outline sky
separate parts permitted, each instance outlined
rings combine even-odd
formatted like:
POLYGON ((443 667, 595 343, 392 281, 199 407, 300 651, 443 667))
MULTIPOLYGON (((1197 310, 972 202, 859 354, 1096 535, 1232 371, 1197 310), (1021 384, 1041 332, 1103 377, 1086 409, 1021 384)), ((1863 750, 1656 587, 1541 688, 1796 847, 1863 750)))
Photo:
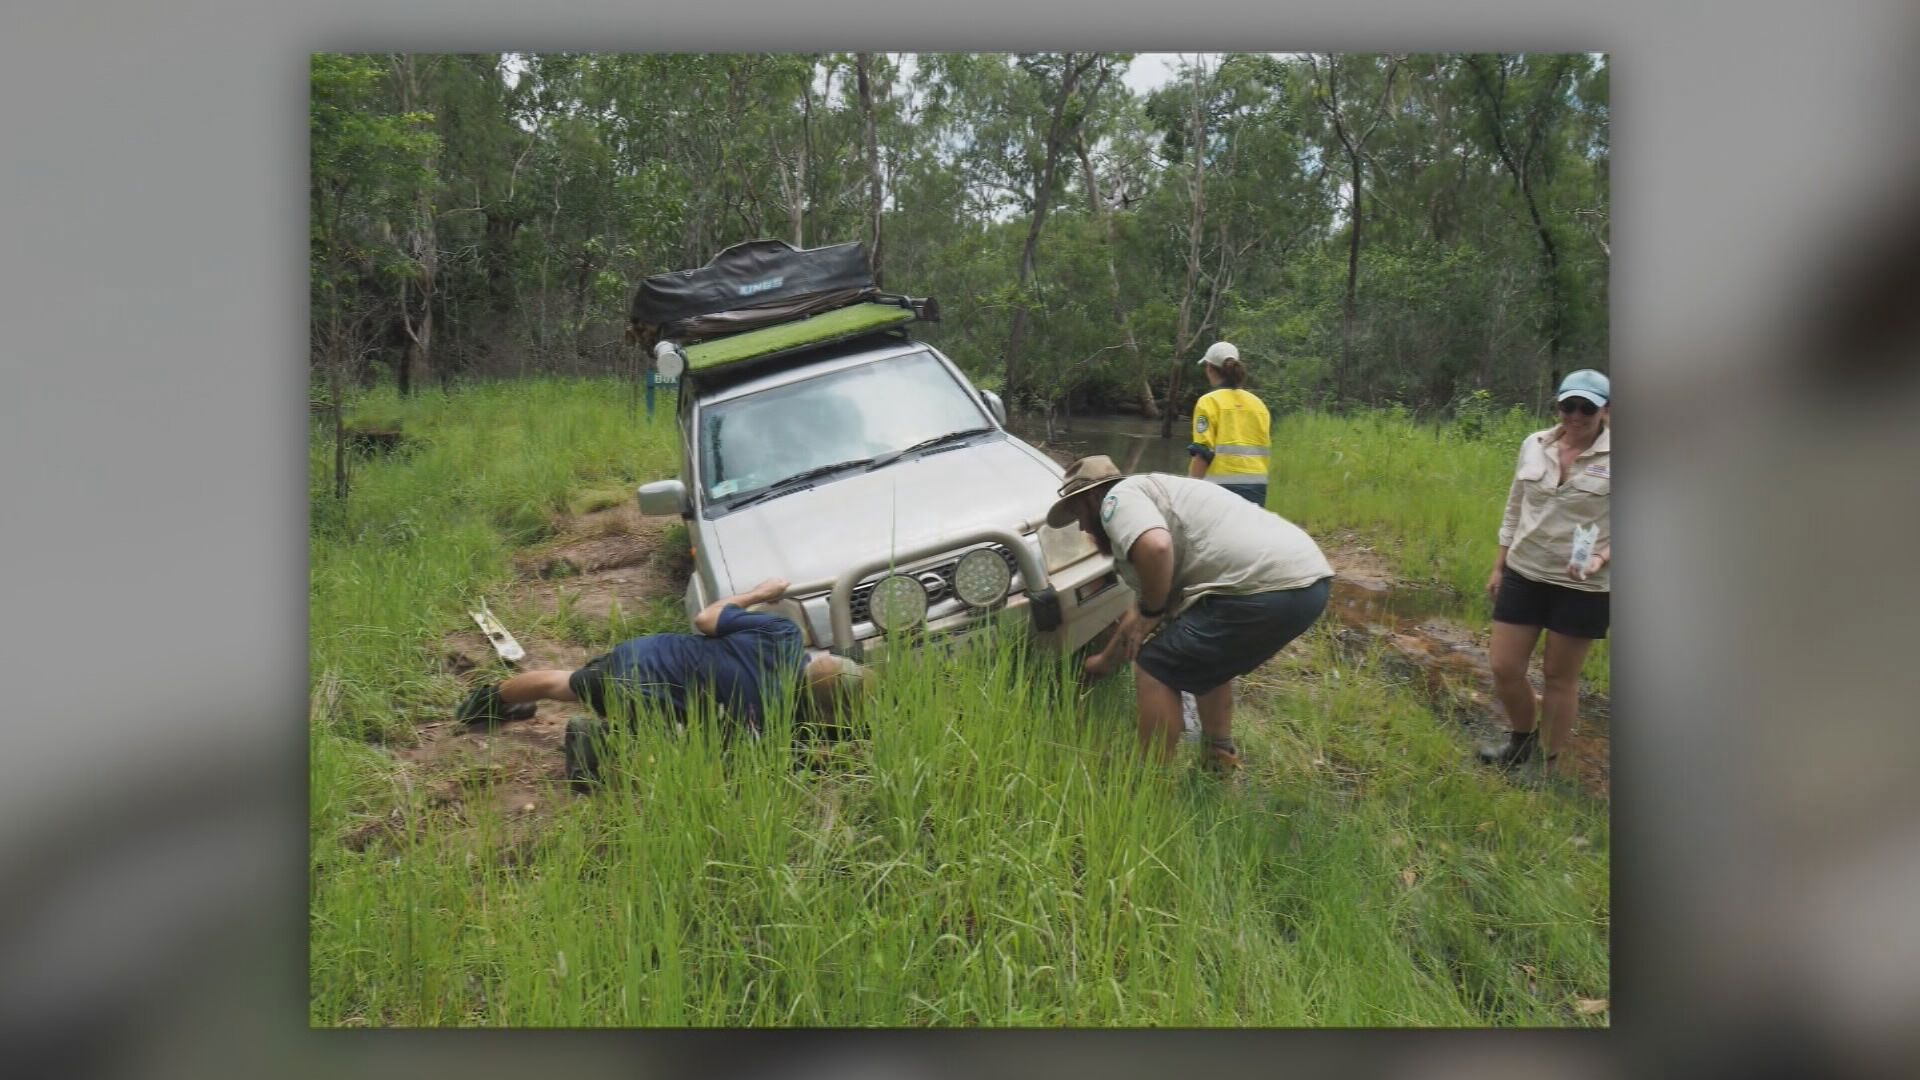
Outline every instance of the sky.
MULTIPOLYGON (((1220 54, 1137 53, 1123 78, 1125 84, 1133 93, 1143 95, 1166 84, 1174 77, 1176 66, 1183 57, 1199 56, 1214 57, 1220 54)), ((505 76, 510 84, 515 83, 524 67, 517 54, 510 54, 505 66, 505 76)), ((903 56, 903 74, 910 78, 913 64, 913 56, 903 56)))
POLYGON ((1140 53, 1135 56, 1124 77, 1125 85, 1137 95, 1143 95, 1166 84, 1174 77, 1176 65, 1182 57, 1197 55, 1211 57, 1217 54, 1140 53))

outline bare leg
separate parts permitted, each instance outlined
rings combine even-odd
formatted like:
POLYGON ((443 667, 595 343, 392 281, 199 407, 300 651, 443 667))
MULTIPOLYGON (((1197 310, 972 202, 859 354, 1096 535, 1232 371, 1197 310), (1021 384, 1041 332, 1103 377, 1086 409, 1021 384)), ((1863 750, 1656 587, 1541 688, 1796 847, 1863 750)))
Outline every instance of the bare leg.
POLYGON ((1232 684, 1230 680, 1210 692, 1197 696, 1200 720, 1204 735, 1216 738, 1227 738, 1231 736, 1233 697, 1232 684))
POLYGON ((1134 666, 1136 678, 1136 698, 1138 710, 1138 734, 1143 750, 1150 752, 1157 750, 1160 761, 1170 761, 1175 755, 1183 728, 1181 703, 1179 692, 1155 678, 1136 662, 1134 666))
POLYGON ((511 677, 499 684, 500 696, 503 703, 513 705, 549 700, 574 703, 579 700, 570 688, 569 681, 573 673, 569 670, 546 669, 524 672, 511 677))
POLYGON ((1506 711, 1511 730, 1517 732, 1532 731, 1536 726, 1535 697, 1527 678, 1528 662, 1541 632, 1541 628, 1495 621, 1492 627, 1490 658, 1495 693, 1506 711))
POLYGON ((1578 680, 1583 663, 1593 643, 1591 639, 1581 638, 1548 631, 1543 665, 1545 688, 1541 698, 1547 751, 1556 754, 1570 746, 1570 734, 1577 711, 1578 680))

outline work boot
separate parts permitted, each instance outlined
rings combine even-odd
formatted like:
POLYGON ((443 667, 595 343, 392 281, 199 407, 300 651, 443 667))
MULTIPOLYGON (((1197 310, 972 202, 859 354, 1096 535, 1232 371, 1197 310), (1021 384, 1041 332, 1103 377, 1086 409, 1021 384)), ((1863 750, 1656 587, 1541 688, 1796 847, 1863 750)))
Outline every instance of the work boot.
POLYGON ((1539 745, 1538 728, 1523 732, 1510 730, 1508 740, 1504 743, 1483 744, 1478 751, 1481 763, 1505 769, 1517 767, 1533 757, 1539 745))
POLYGON ((536 714, 537 706, 531 703, 508 706, 501 700, 499 684, 491 683, 475 689, 462 703, 456 713, 456 719, 462 723, 475 726, 491 726, 504 722, 530 719, 536 714))
POLYGON ((577 789, 586 789, 598 780, 599 763, 598 744, 604 730, 604 725, 597 716, 577 715, 569 719, 563 741, 566 780, 577 789))
POLYGON ((1204 737, 1202 768, 1214 776, 1227 777, 1236 774, 1241 768, 1242 762, 1236 746, 1231 738, 1219 739, 1204 737))

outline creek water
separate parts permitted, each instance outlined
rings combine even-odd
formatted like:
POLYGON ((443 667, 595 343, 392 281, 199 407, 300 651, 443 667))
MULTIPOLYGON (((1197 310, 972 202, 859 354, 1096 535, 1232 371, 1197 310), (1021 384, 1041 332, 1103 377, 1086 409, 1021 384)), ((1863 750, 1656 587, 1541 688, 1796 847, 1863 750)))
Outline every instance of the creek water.
POLYGON ((1014 435, 1054 455, 1064 463, 1078 457, 1097 454, 1109 456, 1124 473, 1165 472, 1183 476, 1187 471, 1188 420, 1176 419, 1171 438, 1160 438, 1161 421, 1134 416, 1103 415, 1071 418, 1070 422, 1055 416, 1050 429, 1045 417, 1021 416, 1008 425, 1014 435))

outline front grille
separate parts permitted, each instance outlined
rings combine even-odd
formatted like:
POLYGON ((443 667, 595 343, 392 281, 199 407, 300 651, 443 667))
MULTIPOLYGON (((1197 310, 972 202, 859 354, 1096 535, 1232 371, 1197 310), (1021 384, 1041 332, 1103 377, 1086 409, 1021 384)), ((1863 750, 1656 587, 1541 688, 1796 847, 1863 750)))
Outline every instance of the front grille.
MULTIPOLYGON (((946 600, 955 597, 954 581, 960 556, 930 566, 902 572, 921 581, 928 591, 929 610, 946 600)), ((856 624, 871 621, 870 610, 871 593, 880 580, 891 574, 889 570, 857 586, 853 591, 850 604, 852 620, 856 624)), ((1019 571, 1016 556, 1002 544, 988 545, 1008 566, 1011 573, 1017 576, 1019 571)))

